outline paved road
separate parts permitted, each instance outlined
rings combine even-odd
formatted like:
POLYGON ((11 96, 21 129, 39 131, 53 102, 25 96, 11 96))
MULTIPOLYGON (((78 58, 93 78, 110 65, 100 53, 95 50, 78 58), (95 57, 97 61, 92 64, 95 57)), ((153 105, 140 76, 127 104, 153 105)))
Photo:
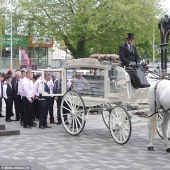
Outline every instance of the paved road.
MULTIPOLYGON (((16 136, 0 137, 0 165, 17 166, 31 166, 31 170, 103 170, 170 170, 170 154, 166 153, 163 144, 163 142, 157 135, 155 141, 155 152, 147 152, 147 120, 143 117, 143 121, 134 125, 131 137, 128 143, 124 145, 119 145, 112 140, 109 130, 105 126, 100 115, 90 115, 87 121, 84 131, 79 136, 71 136, 65 131, 62 125, 51 125, 52 129, 40 129, 37 127, 30 129, 25 129, 20 126, 18 122, 4 122, 4 118, 0 118, 0 123, 5 124, 8 129, 20 129, 22 135, 16 136)), ((2 110, 5 110, 4 106, 2 110)))

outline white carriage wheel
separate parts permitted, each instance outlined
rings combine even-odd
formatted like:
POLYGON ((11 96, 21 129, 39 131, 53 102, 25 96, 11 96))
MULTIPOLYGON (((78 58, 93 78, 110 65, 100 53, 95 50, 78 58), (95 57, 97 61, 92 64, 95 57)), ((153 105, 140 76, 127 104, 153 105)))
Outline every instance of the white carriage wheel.
POLYGON ((124 108, 120 106, 115 106, 111 112, 110 117, 109 115, 109 119, 110 131, 112 136, 116 143, 117 142, 119 144, 125 144, 130 139, 131 133, 131 128, 132 130, 131 124, 131 120, 128 113, 125 109, 126 108, 124 108))
POLYGON ((109 129, 109 118, 110 112, 106 110, 103 110, 102 113, 102 117, 105 124, 108 129, 109 129))
MULTIPOLYGON (((105 124, 108 129, 109 129, 109 116, 111 111, 105 110, 103 110, 102 113, 102 117, 105 124)), ((112 107, 113 107, 113 104, 109 103, 110 104, 106 103, 108 104, 104 104, 103 107, 109 107, 107 108, 112 107)))
POLYGON ((61 119, 64 127, 67 132, 72 135, 78 135, 84 129, 85 123, 85 117, 86 111, 84 103, 82 98, 79 94, 74 91, 70 91, 66 92, 62 99, 60 111, 61 115, 61 119), (64 111, 65 109, 65 113, 64 111))
MULTIPOLYGON (((159 113, 157 117, 157 132, 159 136, 163 139, 162 127, 161 126, 163 119, 163 113, 159 113)), ((169 120, 167 132, 168 140, 170 140, 170 122, 169 120)))

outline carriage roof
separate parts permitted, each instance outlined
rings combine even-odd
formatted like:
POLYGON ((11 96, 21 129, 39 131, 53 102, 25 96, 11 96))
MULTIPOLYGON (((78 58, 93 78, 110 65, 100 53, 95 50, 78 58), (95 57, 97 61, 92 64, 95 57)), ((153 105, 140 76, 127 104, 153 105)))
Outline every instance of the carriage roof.
POLYGON ((83 58, 79 59, 76 59, 68 60, 67 64, 63 67, 68 69, 69 67, 70 69, 72 68, 76 69, 89 68, 93 69, 91 68, 98 69, 108 69, 108 64, 106 64, 99 62, 99 60, 92 58, 83 58))

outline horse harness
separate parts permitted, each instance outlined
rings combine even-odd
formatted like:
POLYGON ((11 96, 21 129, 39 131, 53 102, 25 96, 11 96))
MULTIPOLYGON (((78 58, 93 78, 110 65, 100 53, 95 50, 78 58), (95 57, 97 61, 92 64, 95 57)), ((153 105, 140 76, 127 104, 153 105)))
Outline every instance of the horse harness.
MULTIPOLYGON (((158 84, 163 80, 159 80, 156 84, 154 88, 154 102, 155 108, 155 112, 149 116, 147 116, 147 118, 151 117, 159 112, 158 111, 156 100, 156 92, 158 84)), ((169 109, 162 111, 165 112, 166 112, 170 110, 170 107, 169 109)))

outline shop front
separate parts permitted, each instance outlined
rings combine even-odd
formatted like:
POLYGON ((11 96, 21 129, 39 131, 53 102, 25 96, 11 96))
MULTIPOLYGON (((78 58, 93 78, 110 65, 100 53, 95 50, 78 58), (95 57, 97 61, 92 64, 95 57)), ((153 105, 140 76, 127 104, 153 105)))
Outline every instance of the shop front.
MULTIPOLYGON (((24 61, 24 59, 21 53, 20 47, 21 48, 22 46, 26 52, 27 53, 30 60, 30 66, 29 64, 28 69, 33 63, 36 64, 39 69, 46 68, 50 65, 51 57, 51 49, 53 45, 53 43, 52 39, 49 39, 40 37, 35 39, 35 37, 21 36, 17 35, 13 35, 12 42, 12 68, 15 69, 20 67, 20 66, 24 61)), ((2 45, 2 64, 1 69, 8 69, 10 68, 11 56, 11 36, 9 35, 4 35, 2 45)))

